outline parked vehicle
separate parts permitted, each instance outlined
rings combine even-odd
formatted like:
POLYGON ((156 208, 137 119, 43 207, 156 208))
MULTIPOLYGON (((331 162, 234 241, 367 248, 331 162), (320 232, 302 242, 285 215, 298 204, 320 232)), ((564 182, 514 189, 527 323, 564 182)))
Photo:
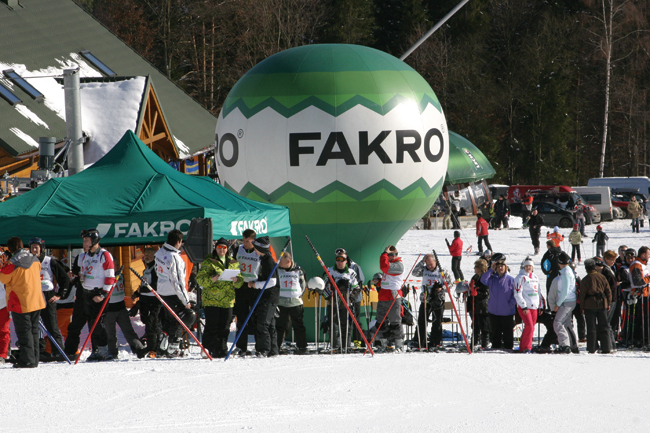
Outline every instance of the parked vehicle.
POLYGON ((586 208, 585 217, 585 224, 601 223, 601 214, 594 206, 590 205, 570 186, 554 185, 512 185, 508 191, 508 198, 511 203, 519 202, 523 196, 527 193, 533 196, 535 201, 555 204, 565 209, 573 210, 580 199, 586 208))
MULTIPOLYGON (((573 212, 551 203, 543 202, 537 202, 533 201, 533 208, 537 207, 538 212, 544 217, 544 224, 548 227, 558 226, 564 228, 571 228, 576 223, 573 212)), ((522 214, 523 205, 520 203, 514 203, 510 205, 511 215, 515 216, 522 217, 523 213, 522 214)))
POLYGON ((620 188, 634 189, 638 189, 640 193, 646 196, 650 196, 650 179, 647 177, 643 177, 613 177, 595 178, 589 179, 588 186, 609 186, 612 190, 620 188))
POLYGON ((609 187, 605 186, 598 187, 572 187, 580 196, 584 202, 595 207, 599 212, 603 220, 610 221, 614 219, 612 208, 611 192, 609 187))
POLYGON ((646 211, 643 213, 647 213, 648 202, 646 196, 640 193, 638 189, 632 189, 624 188, 618 189, 612 189, 612 204, 615 206, 620 208, 623 215, 622 218, 628 218, 627 207, 631 199, 632 195, 634 195, 638 201, 646 211))
POLYGON ((496 184, 492 185, 488 185, 492 199, 498 199, 498 197, 502 194, 507 196, 509 187, 508 185, 503 185, 496 184))
POLYGON ((620 207, 612 205, 612 213, 614 218, 617 219, 621 219, 625 218, 625 214, 626 215, 622 209, 620 207))

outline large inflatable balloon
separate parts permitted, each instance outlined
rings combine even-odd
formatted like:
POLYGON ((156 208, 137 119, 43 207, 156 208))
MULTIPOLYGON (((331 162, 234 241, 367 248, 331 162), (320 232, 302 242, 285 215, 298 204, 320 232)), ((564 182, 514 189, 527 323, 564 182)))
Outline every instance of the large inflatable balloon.
MULTIPOLYGON (((367 278, 379 269, 379 255, 387 244, 395 244, 408 229, 428 211, 441 191, 448 164, 449 142, 445 118, 437 97, 425 80, 407 64, 386 53, 366 47, 353 45, 325 44, 296 47, 271 56, 254 67, 239 80, 228 95, 218 119, 216 131, 216 151, 219 176, 226 187, 245 197, 289 206, 291 219, 295 260, 311 275, 322 273, 304 237, 305 233, 313 241, 326 263, 333 264, 335 248, 345 248, 351 258, 361 265, 367 278)), ((242 227, 233 227, 233 237, 241 234, 242 227)))

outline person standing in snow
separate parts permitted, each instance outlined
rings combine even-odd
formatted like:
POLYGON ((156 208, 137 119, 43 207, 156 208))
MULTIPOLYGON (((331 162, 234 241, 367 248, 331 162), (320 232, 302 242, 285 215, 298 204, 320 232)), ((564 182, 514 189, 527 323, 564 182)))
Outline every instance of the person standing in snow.
MULTIPOLYGON (((633 338, 638 347, 644 347, 647 341, 643 341, 644 331, 648 329, 647 326, 650 319, 649 315, 641 314, 643 306, 647 304, 650 299, 650 275, 648 272, 647 264, 650 257, 650 248, 643 246, 639 248, 635 261, 629 266, 629 276, 632 290, 630 294, 631 299, 637 303, 629 306, 634 317, 633 327, 634 333, 633 338), (645 298, 639 300, 638 298, 645 298)), ((649 336, 646 331, 645 336, 647 340, 649 336)))
POLYGON ((515 279, 508 273, 505 254, 495 253, 492 259, 492 267, 485 273, 481 277, 480 281, 489 287, 488 311, 490 319, 492 348, 511 350, 513 347, 513 340, 514 318, 516 303, 514 296, 515 288, 515 279))
POLYGON ((291 254, 285 253, 280 260, 278 267, 278 273, 280 284, 280 295, 278 304, 279 314, 276 327, 278 340, 277 344, 279 349, 281 347, 289 328, 289 320, 294 331, 297 347, 297 354, 307 354, 307 343, 306 328, 304 324, 304 310, 302 296, 306 288, 305 274, 301 267, 294 262, 291 254))
POLYGON ((205 326, 202 341, 204 346, 214 358, 223 358, 228 354, 227 342, 233 317, 233 308, 235 303, 236 291, 244 284, 241 273, 229 280, 219 280, 225 269, 238 270, 240 265, 230 256, 228 248, 228 241, 222 237, 216 243, 212 253, 205 258, 197 275, 197 281, 203 289, 202 301, 205 315, 205 326))
POLYGON ((481 282, 481 277, 488 269, 488 262, 483 259, 478 259, 474 264, 475 275, 472 278, 469 285, 470 288, 467 300, 467 309, 472 321, 472 337, 474 345, 480 344, 481 349, 487 349, 489 344, 489 335, 490 331, 488 309, 489 287, 481 282))
MULTIPOLYGON (((57 317, 57 306, 56 302, 61 298, 65 299, 68 295, 70 291, 70 279, 64 266, 56 259, 45 254, 45 242, 39 238, 32 238, 29 244, 30 252, 40 260, 41 264, 41 284, 46 306, 41 312, 41 318, 47 330, 61 348, 63 348, 63 339, 58 326, 57 317)), ((40 356, 44 359, 48 358, 45 339, 40 339, 39 343, 40 347, 40 356)), ((58 361, 63 361, 63 357, 52 344, 50 357, 58 361)))
POLYGON ((560 272, 560 268, 558 263, 558 259, 562 252, 561 248, 555 245, 555 243, 551 240, 546 242, 547 249, 546 253, 542 256, 541 264, 542 272, 547 276, 546 285, 546 293, 548 294, 549 289, 551 284, 553 280, 560 272))
MULTIPOLYGON (((444 269, 442 274, 438 268, 438 264, 433 254, 426 254, 422 261, 423 266, 417 266, 412 273, 413 277, 422 277, 422 290, 420 294, 420 304, 418 318, 418 323, 415 334, 420 336, 419 341, 421 345, 427 343, 427 332, 429 316, 431 316, 431 331, 429 335, 428 348, 431 350, 438 348, 442 343, 442 321, 445 305, 445 295, 444 286, 445 278, 449 278, 449 273, 444 269)), ((448 280, 448 284, 452 283, 448 280)))
MULTIPOLYGON (((4 284, 0 282, 0 364, 5 363, 5 361, 9 355, 9 349, 11 336, 10 333, 10 322, 11 320, 9 312, 7 308, 6 291, 4 284)), ((4 257, 4 252, 1 252, 2 256, 4 257)))
POLYGON ((113 358, 117 359, 119 353, 116 326, 117 324, 130 347, 132 352, 140 358, 144 357, 147 353, 145 347, 140 340, 132 325, 129 314, 125 304, 125 290, 123 278, 119 278, 116 282, 107 306, 104 321, 104 325, 106 329, 109 351, 113 358))
POLYGON ((597 225, 597 231, 591 243, 596 243, 596 256, 602 258, 609 238, 603 230, 601 225, 597 225))
POLYGON ((244 329, 241 328, 249 314, 257 296, 255 289, 249 287, 248 283, 252 281, 256 281, 260 268, 260 258, 255 252, 253 244, 256 238, 256 232, 251 229, 245 229, 242 234, 242 243, 237 249, 235 256, 236 260, 240 265, 241 274, 245 284, 239 289, 235 291, 235 301, 233 312, 236 317, 237 332, 241 334, 236 344, 236 348, 233 354, 238 354, 244 356, 250 354, 248 350, 248 336, 255 333, 253 328, 253 324, 249 322, 244 329))
MULTIPOLYGON (((352 328, 355 326, 352 324, 345 306, 328 279, 326 279, 326 286, 332 294, 330 301, 330 308, 328 308, 328 317, 333 339, 332 349, 337 351, 346 347, 349 345, 352 328), (345 332, 345 338, 341 337, 341 332, 345 332)), ((359 282, 357 273, 349 267, 347 254, 343 248, 336 249, 335 266, 328 268, 329 273, 347 302, 355 295, 359 289, 359 282)))
POLYGON ((478 238, 478 246, 479 252, 478 250, 479 256, 483 251, 483 243, 485 243, 486 248, 492 250, 491 246, 488 239, 489 234, 488 231, 488 225, 487 221, 483 218, 481 212, 477 213, 476 231, 476 235, 478 238))
MULTIPOLYGON (((384 252, 380 256, 380 268, 383 275, 381 286, 378 294, 377 315, 377 324, 384 322, 381 328, 382 336, 382 343, 392 342, 395 351, 402 351, 403 345, 404 335, 401 322, 401 302, 396 300, 401 297, 402 283, 403 285, 402 275, 404 271, 404 266, 396 248, 391 245, 386 247, 384 252)), ((386 347, 386 344, 382 344, 382 347, 386 347)))
POLYGON ((539 213, 536 207, 532 211, 531 215, 528 221, 528 225, 530 237, 535 250, 535 255, 539 254, 540 244, 539 239, 541 231, 541 228, 544 223, 543 217, 539 213))
POLYGON ((563 235, 559 233, 559 227, 555 226, 552 233, 547 232, 546 236, 547 240, 552 240, 554 244, 554 246, 559 247, 560 247, 562 241, 564 241, 564 237, 563 235))
POLYGON ((553 284, 557 283, 557 290, 552 285, 548 298, 550 307, 556 314, 553 324, 553 328, 557 336, 559 347, 559 353, 571 353, 572 349, 577 347, 571 321, 573 309, 575 308, 577 299, 575 275, 569 265, 570 259, 568 255, 563 252, 558 259, 560 270, 559 276, 555 278, 553 284))
POLYGON ((462 258, 463 244, 462 240, 460 238, 460 231, 454 231, 454 239, 451 244, 450 244, 446 238, 445 240, 449 250, 452 257, 452 271, 454 275, 455 283, 457 284, 462 281, 464 281, 464 276, 460 267, 461 262, 462 258))
POLYGON ((572 247, 571 260, 573 262, 575 262, 576 253, 578 258, 578 262, 581 262, 581 251, 580 251, 582 240, 582 236, 579 230, 579 225, 574 223, 573 229, 569 235, 569 241, 572 247))
POLYGON ((629 215, 632 219, 632 233, 639 233, 639 219, 642 214, 642 208, 638 201, 637 201, 635 196, 632 196, 630 201, 627 207, 627 211, 629 215))
POLYGON ((158 281, 157 274, 155 270, 155 257, 156 249, 151 247, 144 248, 143 263, 145 267, 142 274, 147 284, 142 283, 138 290, 132 296, 133 301, 138 300, 139 312, 141 320, 145 326, 146 346, 147 352, 149 357, 155 357, 158 348, 159 338, 162 331, 160 316, 162 305, 151 291, 147 285, 156 290, 158 281))
POLYGON ((607 280, 610 287, 611 297, 610 308, 608 309, 607 318, 610 330, 611 350, 616 352, 616 341, 619 329, 620 307, 620 301, 621 297, 619 293, 619 287, 620 283, 617 279, 614 269, 614 266, 617 255, 614 251, 608 250, 604 252, 602 260, 596 260, 596 270, 601 273, 607 280))
POLYGON ((588 274, 582 279, 580 287, 579 300, 581 306, 584 312, 587 324, 587 351, 592 354, 596 352, 599 340, 600 342, 601 352, 605 354, 611 352, 611 337, 609 324, 607 318, 607 313, 610 307, 611 297, 611 292, 609 284, 605 276, 597 271, 596 267, 596 263, 594 259, 586 259, 584 265, 588 274))
POLYGON ((539 288, 539 278, 533 273, 534 267, 534 262, 529 256, 522 262, 520 273, 515 279, 515 291, 514 296, 518 306, 517 309, 524 325, 520 341, 520 346, 519 351, 522 353, 531 353, 534 328, 537 319, 541 296, 539 288))
POLYGON ((523 227, 521 228, 526 228, 529 224, 529 218, 531 214, 533 206, 533 197, 527 192, 522 199, 521 204, 522 202, 522 215, 523 227))
POLYGON ((580 199, 574 207, 574 214, 577 224, 578 222, 580 232, 583 237, 586 237, 585 230, 585 219, 584 214, 586 210, 586 205, 585 207, 580 199))
MULTIPOLYGON (((340 253, 346 255, 347 259, 347 266, 356 272, 358 281, 361 287, 365 279, 364 273, 359 265, 353 261, 344 248, 338 248, 335 253, 338 255, 340 253)), ((353 311, 356 321, 359 323, 361 308, 361 304, 363 297, 363 290, 358 290, 354 296, 350 300, 351 304, 350 307, 353 311)), ((353 332, 353 340, 359 341, 363 340, 356 327, 353 327, 352 334, 353 332)))
MULTIPOLYGON (((157 291, 170 309, 180 317, 189 316, 192 311, 185 281, 186 273, 185 263, 181 257, 181 249, 183 242, 183 233, 178 230, 172 230, 167 237, 167 241, 154 255, 158 281, 157 286, 157 291)), ((163 340, 159 346, 163 355, 169 358, 175 358, 185 355, 180 348, 180 340, 183 329, 173 315, 165 308, 165 318, 163 324, 163 340)))
POLYGON ((494 228, 500 229, 502 223, 504 228, 508 228, 508 216, 510 213, 510 209, 508 201, 505 198, 503 194, 499 196, 497 201, 494 205, 494 209, 496 218, 496 222, 494 228))

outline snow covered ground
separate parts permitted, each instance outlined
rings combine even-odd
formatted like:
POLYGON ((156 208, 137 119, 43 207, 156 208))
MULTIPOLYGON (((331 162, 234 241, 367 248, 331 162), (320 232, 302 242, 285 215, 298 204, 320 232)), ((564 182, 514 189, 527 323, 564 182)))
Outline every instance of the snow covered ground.
MULTIPOLYGON (((397 354, 284 356, 266 359, 201 360, 197 352, 189 359, 160 359, 138 360, 124 350, 119 361, 95 364, 43 364, 32 370, 0 368, 5 398, 0 423, 0 431, 15 432, 125 431, 144 432, 226 432, 235 431, 286 432, 417 432, 421 431, 470 432, 534 432, 565 431, 590 432, 647 431, 649 423, 650 377, 645 371, 650 354, 623 351, 610 355, 554 355, 418 353, 397 354)), ((452 239, 452 231, 409 231, 397 246, 409 270, 418 255, 436 248, 445 267, 451 267, 443 238, 452 239)), ((495 251, 506 253, 513 272, 532 249, 527 230, 492 231, 489 238, 495 251)), ((647 240, 647 226, 640 235, 632 235, 628 220, 602 224, 615 251, 621 243, 638 249, 647 240)), ((466 278, 470 277, 475 256, 464 257, 462 265, 466 278)), ((463 240, 476 246, 474 232, 465 230, 463 240)), ((584 246, 591 256, 591 241, 586 239, 584 246)), ((593 236, 596 226, 587 226, 587 234, 593 236)))

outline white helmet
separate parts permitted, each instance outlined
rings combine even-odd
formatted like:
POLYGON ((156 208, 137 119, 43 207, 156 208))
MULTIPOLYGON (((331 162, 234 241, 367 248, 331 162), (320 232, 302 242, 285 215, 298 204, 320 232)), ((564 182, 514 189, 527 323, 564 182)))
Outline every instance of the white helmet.
POLYGON ((310 290, 322 290, 325 288, 325 284, 322 278, 318 277, 313 277, 308 281, 307 285, 310 290))

